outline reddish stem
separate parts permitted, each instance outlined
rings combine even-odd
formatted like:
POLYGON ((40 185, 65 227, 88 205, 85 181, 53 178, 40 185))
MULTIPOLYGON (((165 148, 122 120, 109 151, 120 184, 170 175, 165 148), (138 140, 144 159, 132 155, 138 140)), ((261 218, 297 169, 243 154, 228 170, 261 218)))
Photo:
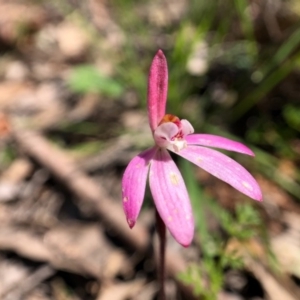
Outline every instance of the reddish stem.
POLYGON ((159 239, 159 253, 158 274, 158 278, 160 287, 159 290, 159 300, 164 300, 166 299, 165 294, 165 261, 166 241, 166 227, 158 212, 156 210, 156 223, 157 231, 159 239))

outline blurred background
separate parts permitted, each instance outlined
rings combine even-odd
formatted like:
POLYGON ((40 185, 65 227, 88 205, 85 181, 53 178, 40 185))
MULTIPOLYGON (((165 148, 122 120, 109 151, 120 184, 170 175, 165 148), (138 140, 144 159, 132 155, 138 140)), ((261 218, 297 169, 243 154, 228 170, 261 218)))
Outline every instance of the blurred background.
POLYGON ((153 143, 148 125, 146 107, 147 75, 151 61, 157 50, 162 49, 167 57, 169 69, 168 112, 191 121, 196 131, 220 135, 244 142, 256 153, 255 158, 229 153, 252 173, 261 186, 264 196, 262 204, 255 202, 204 171, 176 158, 185 180, 193 206, 196 227, 194 243, 185 250, 169 236, 166 287, 168 299, 241 300, 300 300, 300 13, 300 0, 219 0, 211 1, 189 0, 101 0, 0 0, 0 299, 117 300, 156 300, 158 287, 154 248, 156 244, 153 203, 148 192, 138 223, 132 231, 128 229, 122 209, 120 181, 126 165, 133 156, 153 143))

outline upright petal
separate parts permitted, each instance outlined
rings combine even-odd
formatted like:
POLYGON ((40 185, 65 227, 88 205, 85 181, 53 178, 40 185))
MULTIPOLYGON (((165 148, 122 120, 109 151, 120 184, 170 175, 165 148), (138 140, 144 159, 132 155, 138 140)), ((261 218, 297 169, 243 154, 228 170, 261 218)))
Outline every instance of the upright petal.
POLYGON ((182 119, 181 122, 183 136, 189 135, 193 133, 194 133, 194 129, 192 125, 191 126, 190 122, 184 119, 182 119))
POLYGON ((183 179, 180 172, 166 149, 159 149, 156 153, 150 167, 149 180, 151 192, 157 209, 162 219, 173 236, 175 240, 184 246, 189 246, 193 238, 194 230, 194 223, 190 201, 183 179))
POLYGON ((154 156, 158 148, 154 147, 144 151, 137 156, 132 159, 128 165, 124 173, 122 180, 122 192, 123 206, 127 221, 131 229, 134 226, 140 211, 143 202, 144 196, 149 167, 151 160, 154 156))
POLYGON ((252 156, 254 156, 254 154, 248 147, 243 144, 239 142, 228 139, 220 136, 208 134, 193 134, 185 137, 187 144, 194 144, 203 146, 212 147, 228 150, 237 152, 245 154, 252 156))
POLYGON ((215 150, 199 146, 189 145, 184 149, 177 153, 175 153, 179 155, 190 161, 220 179, 226 182, 232 186, 236 189, 250 197, 256 200, 262 200, 262 194, 259 186, 255 179, 252 176, 246 169, 229 157, 215 150))
POLYGON ((166 58, 161 50, 158 50, 152 62, 150 69, 148 80, 148 95, 147 99, 148 111, 149 123, 152 131, 154 131, 158 125, 158 124, 165 114, 166 106, 167 95, 168 85, 168 71, 166 58))

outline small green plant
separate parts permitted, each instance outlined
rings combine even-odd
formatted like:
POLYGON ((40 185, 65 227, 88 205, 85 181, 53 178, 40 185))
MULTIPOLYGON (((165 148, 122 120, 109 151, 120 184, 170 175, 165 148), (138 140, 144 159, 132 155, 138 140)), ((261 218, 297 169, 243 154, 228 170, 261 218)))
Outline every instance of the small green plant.
POLYGON ((235 217, 227 211, 221 208, 222 207, 217 207, 216 212, 217 213, 216 217, 220 217, 219 218, 221 225, 229 236, 234 237, 239 240, 246 240, 252 238, 257 232, 257 230, 261 224, 261 220, 258 213, 251 204, 237 204, 235 211, 235 217))

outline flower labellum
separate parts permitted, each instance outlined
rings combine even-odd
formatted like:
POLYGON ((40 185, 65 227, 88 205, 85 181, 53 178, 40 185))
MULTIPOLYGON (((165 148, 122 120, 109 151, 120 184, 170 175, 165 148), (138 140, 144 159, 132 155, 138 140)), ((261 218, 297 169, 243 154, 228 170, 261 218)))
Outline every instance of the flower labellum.
POLYGON ((173 152, 197 165, 251 198, 257 200, 262 200, 262 194, 259 186, 254 178, 246 169, 229 157, 211 148, 219 148, 253 156, 253 152, 246 146, 238 142, 219 136, 207 134, 194 134, 194 129, 188 120, 181 120, 176 116, 165 113, 167 96, 168 80, 168 71, 166 59, 163 53, 160 49, 152 60, 148 81, 148 95, 147 102, 149 123, 153 136, 155 145, 139 154, 130 161, 123 175, 122 184, 123 207, 130 229, 135 225, 143 202, 147 179, 148 177, 151 191, 157 211, 168 229, 177 242, 186 247, 190 245, 194 234, 194 221, 189 196, 181 174, 168 151, 173 152))

